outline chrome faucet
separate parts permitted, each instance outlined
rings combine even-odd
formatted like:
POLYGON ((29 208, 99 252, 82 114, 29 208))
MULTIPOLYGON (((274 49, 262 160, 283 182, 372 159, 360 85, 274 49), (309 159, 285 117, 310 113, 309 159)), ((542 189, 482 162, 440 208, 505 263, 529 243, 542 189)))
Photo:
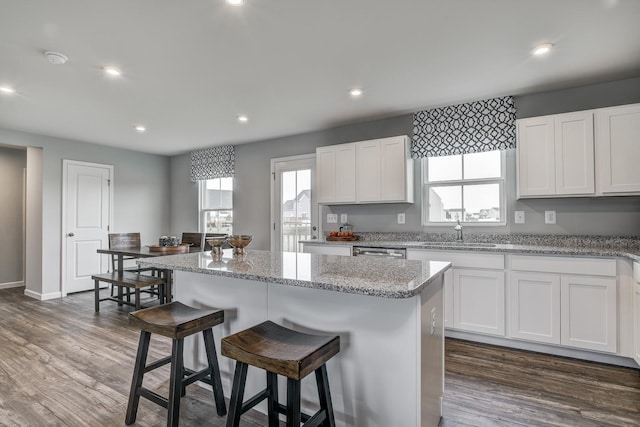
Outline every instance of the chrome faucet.
POLYGON ((454 229, 456 233, 456 240, 460 242, 464 241, 463 240, 463 228, 459 220, 458 219, 457 224, 454 228, 454 229))

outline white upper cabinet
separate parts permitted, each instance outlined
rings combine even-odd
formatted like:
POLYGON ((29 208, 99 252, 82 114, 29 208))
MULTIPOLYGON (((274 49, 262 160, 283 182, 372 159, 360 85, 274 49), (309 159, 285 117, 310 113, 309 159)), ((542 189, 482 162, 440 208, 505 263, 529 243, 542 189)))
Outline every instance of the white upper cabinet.
POLYGON ((413 202, 413 162, 409 154, 409 138, 405 136, 394 137, 316 148, 316 184, 319 203, 372 203, 413 202))
POLYGON ((518 136, 517 152, 518 170, 518 197, 562 197, 595 195, 594 166, 593 111, 588 111, 577 112, 517 120, 518 136))
POLYGON ((356 143, 350 143, 316 148, 316 190, 318 203, 356 203, 356 143))
POLYGON ((597 162, 596 168, 598 175, 598 195, 627 195, 640 193, 640 104, 633 104, 596 110, 596 136, 597 162))

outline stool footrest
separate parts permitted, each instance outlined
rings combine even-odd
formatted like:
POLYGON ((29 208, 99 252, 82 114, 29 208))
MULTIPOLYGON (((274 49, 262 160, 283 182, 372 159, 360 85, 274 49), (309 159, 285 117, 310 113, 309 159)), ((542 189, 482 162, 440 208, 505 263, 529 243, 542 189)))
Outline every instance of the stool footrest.
POLYGON ((139 395, 167 409, 168 407, 168 400, 162 396, 148 389, 141 387, 138 392, 139 395))
POLYGON ((144 373, 146 373, 157 368, 165 365, 171 362, 171 356, 168 356, 153 362, 145 366, 144 371, 144 373))
POLYGON ((264 389, 246 401, 242 403, 241 411, 241 415, 242 414, 246 412, 261 402, 269 396, 269 392, 268 389, 264 389))
POLYGON ((183 386, 189 385, 197 381, 201 381, 209 385, 213 385, 209 375, 210 373, 210 369, 206 368, 202 370, 197 372, 190 369, 183 368, 184 374, 188 374, 182 381, 183 386))
MULTIPOLYGON (((319 422, 321 423, 325 418, 326 417, 326 413, 324 410, 320 410, 312 416, 307 414, 303 412, 301 412, 301 418, 302 422, 306 422, 313 418, 314 418, 321 415, 321 411, 323 413, 322 417, 319 422)), ((287 406, 279 402, 275 409, 279 413, 285 415, 287 414, 287 406)), ((307 427, 306 425, 302 427, 307 427)))

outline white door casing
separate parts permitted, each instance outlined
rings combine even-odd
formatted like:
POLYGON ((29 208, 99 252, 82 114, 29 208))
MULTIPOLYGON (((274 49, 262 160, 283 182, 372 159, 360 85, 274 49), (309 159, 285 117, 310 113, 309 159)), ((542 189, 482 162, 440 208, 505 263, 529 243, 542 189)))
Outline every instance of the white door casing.
POLYGON ((94 285, 90 275, 106 272, 108 267, 107 258, 97 253, 97 249, 108 247, 108 235, 112 217, 113 193, 111 184, 113 177, 113 166, 68 160, 63 160, 62 241, 62 296, 74 292, 92 289, 94 285))

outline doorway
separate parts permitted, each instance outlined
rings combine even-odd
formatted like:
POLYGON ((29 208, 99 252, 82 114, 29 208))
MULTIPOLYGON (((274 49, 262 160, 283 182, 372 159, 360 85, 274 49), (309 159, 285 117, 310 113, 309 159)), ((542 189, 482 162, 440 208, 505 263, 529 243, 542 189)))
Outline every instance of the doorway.
POLYGON ((317 206, 313 189, 315 178, 315 154, 280 158, 271 160, 272 184, 271 195, 272 227, 271 250, 277 252, 283 251, 288 252, 300 252, 299 241, 317 238, 317 206))
POLYGON ((108 247, 108 235, 111 223, 113 192, 111 184, 113 177, 113 165, 108 165, 67 160, 63 160, 63 185, 62 204, 63 224, 62 295, 92 289, 94 285, 90 275, 105 273, 108 267, 107 258, 98 254, 96 250, 108 247))

